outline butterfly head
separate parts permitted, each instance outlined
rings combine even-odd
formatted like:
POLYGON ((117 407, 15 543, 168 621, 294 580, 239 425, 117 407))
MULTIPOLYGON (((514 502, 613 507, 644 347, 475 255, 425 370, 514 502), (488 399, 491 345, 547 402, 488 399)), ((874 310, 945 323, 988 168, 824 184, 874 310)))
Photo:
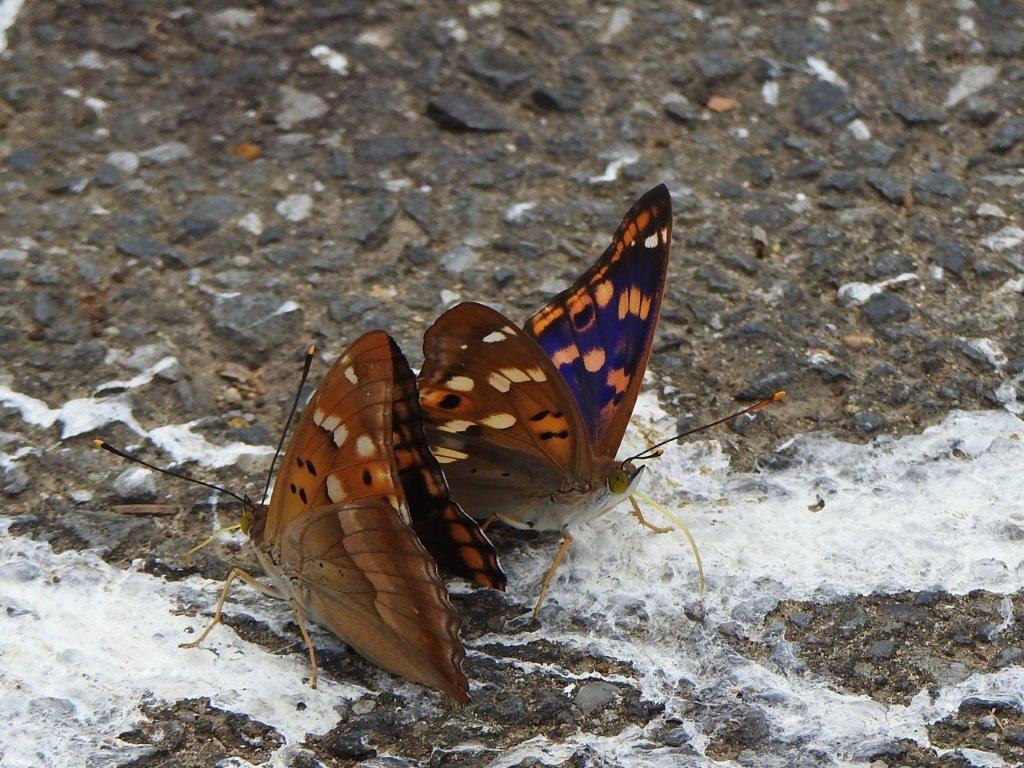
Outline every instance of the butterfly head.
POLYGON ((626 499, 635 490, 644 467, 635 465, 627 461, 614 465, 607 475, 606 484, 609 493, 618 500, 626 499))
POLYGON ((246 534, 253 540, 258 540, 262 535, 266 523, 268 508, 267 506, 254 502, 250 497, 245 496, 244 501, 243 513, 239 525, 242 532, 246 534))

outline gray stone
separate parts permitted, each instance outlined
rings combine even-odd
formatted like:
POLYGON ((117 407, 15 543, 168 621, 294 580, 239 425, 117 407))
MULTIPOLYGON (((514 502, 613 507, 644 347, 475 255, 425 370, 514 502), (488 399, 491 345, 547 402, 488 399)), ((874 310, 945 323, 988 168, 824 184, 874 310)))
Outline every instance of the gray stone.
POLYGON ((665 112, 669 117, 685 125, 691 124, 699 118, 701 112, 683 95, 676 92, 670 92, 663 97, 661 101, 665 112))
POLYGON ((154 473, 150 470, 139 466, 131 466, 121 472, 112 484, 112 489, 119 498, 126 502, 138 503, 151 501, 157 497, 158 489, 154 473))
POLYGON ((170 165, 192 157, 193 153, 190 147, 181 142, 170 142, 149 148, 138 153, 140 160, 147 163, 164 166, 170 165))
POLYGON ((328 177, 336 179, 344 179, 349 177, 349 165, 347 156, 340 153, 335 153, 329 157, 326 169, 328 177))
POLYGON ((900 206, 905 202, 906 192, 903 184, 886 171, 875 168, 865 172, 864 176, 868 183, 873 188, 885 199, 889 202, 900 206))
POLYGON ((798 164, 790 169, 784 177, 788 180, 805 180, 814 179, 819 176, 826 166, 825 161, 819 158, 815 158, 798 164))
POLYGON ((735 164, 735 170, 751 182, 758 185, 763 186, 769 185, 773 178, 773 171, 768 161, 762 157, 746 155, 739 158, 735 164))
POLYGON ((542 87, 533 91, 532 98, 533 103, 541 109, 549 111, 566 112, 579 112, 582 108, 586 93, 585 87, 577 83, 567 83, 560 87, 542 87))
POLYGON ((904 322, 910 318, 910 308, 899 296, 886 292, 882 292, 870 297, 861 307, 862 316, 867 322, 873 325, 882 325, 897 322, 904 322))
POLYGON ((19 495, 28 489, 32 484, 32 480, 25 468, 19 463, 12 463, 1 469, 2 475, 2 489, 4 494, 8 496, 15 496, 19 495))
POLYGON ((427 108, 427 115, 444 128, 461 131, 497 132, 508 129, 507 119, 496 105, 480 97, 468 92, 449 91, 431 99, 427 108))
POLYGON ((883 168, 889 165, 897 150, 879 141, 871 140, 858 143, 854 146, 848 161, 859 167, 883 168))
POLYGON ((301 328, 302 313, 300 309, 292 304, 286 304, 282 299, 271 293, 256 293, 216 297, 210 314, 214 333, 231 343, 229 349, 235 358, 258 364, 265 362, 266 352, 292 342, 301 328))
POLYGON ((207 196, 195 201, 187 206, 184 212, 185 216, 206 218, 214 220, 222 224, 237 219, 245 210, 243 203, 234 195, 219 194, 207 196))
POLYGON ((823 120, 829 116, 841 112, 845 112, 848 108, 846 92, 838 86, 825 82, 817 80, 803 87, 797 96, 795 104, 795 113, 801 124, 808 128, 819 129, 823 126, 823 120))
POLYGON ((996 121, 1002 113, 1000 106, 994 99, 983 96, 971 96, 964 101, 963 112, 968 121, 977 126, 985 127, 996 121))
POLYGON ((742 60, 727 56, 718 52, 701 53, 694 57, 694 62, 700 74, 708 84, 714 84, 728 82, 737 78, 744 72, 745 64, 742 60))
POLYGON ((859 173, 851 171, 841 171, 831 174, 821 182, 820 188, 824 190, 832 190, 845 193, 851 192, 857 189, 860 185, 862 178, 859 173))
POLYGON ((785 387, 799 378, 797 371, 790 369, 768 369, 760 372, 749 383, 734 394, 734 398, 742 402, 749 402, 761 400, 769 397, 778 391, 785 389, 785 387))
POLYGON ((891 110, 907 125, 912 127, 928 125, 938 125, 945 122, 945 116, 937 109, 911 101, 895 97, 890 103, 891 110))
POLYGON ((585 714, 589 714, 594 711, 605 707, 614 702, 618 696, 618 687, 612 684, 604 681, 591 680, 581 684, 575 693, 574 700, 577 707, 585 714))
POLYGON ((464 272, 476 265, 480 257, 476 252, 467 246, 463 245, 454 248, 443 255, 440 260, 440 265, 442 269, 450 274, 456 275, 464 272))
POLYGON ((408 137, 393 135, 381 135, 361 138, 357 140, 355 146, 355 155, 356 159, 363 162, 379 164, 388 164, 395 163, 404 164, 418 157, 420 153, 419 145, 408 137))
POLYGON ((485 81, 502 93, 508 92, 530 79, 533 74, 533 70, 527 61, 501 48, 487 47, 471 51, 466 54, 467 70, 473 75, 485 81))
POLYGON ((926 172, 916 179, 914 183, 914 188, 917 192, 924 193, 925 199, 929 196, 939 197, 950 200, 959 200, 966 196, 967 188, 964 183, 946 174, 937 172, 926 172))
POLYGON ((1024 137, 1024 117, 1013 117, 1008 119, 997 129, 996 133, 988 147, 991 151, 1002 153, 1007 152, 1015 147, 1024 137))
POLYGON ((895 652, 895 642, 891 640, 881 640, 873 643, 866 651, 865 656, 871 659, 891 659, 895 652))
POLYGON ((832 37, 819 29, 809 26, 792 26, 785 24, 775 28, 772 33, 772 45, 779 54, 791 59, 803 61, 808 56, 832 47, 832 37))
POLYGON ((58 295, 54 291, 44 290, 34 291, 32 298, 32 319, 36 322, 44 326, 48 326, 59 316, 63 302, 58 299, 58 295))
POLYGON ((397 213, 397 207, 390 199, 382 197, 372 198, 347 208, 344 215, 346 224, 344 232, 347 236, 366 246, 375 246, 385 239, 391 222, 397 213))
POLYGON ((17 150, 5 156, 4 163, 13 170, 20 173, 28 173, 36 169, 39 165, 41 161, 41 154, 37 150, 30 148, 17 150))
POLYGON ((290 130, 298 124, 321 117, 327 113, 329 109, 328 104, 321 98, 315 94, 307 93, 282 84, 278 89, 279 101, 279 107, 274 119, 278 126, 285 130, 290 130))

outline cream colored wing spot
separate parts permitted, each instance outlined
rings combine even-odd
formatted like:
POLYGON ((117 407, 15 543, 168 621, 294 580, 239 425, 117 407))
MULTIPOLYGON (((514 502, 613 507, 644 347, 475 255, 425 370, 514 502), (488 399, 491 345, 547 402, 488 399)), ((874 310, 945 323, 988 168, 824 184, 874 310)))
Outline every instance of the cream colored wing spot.
POLYGON ((453 390, 461 392, 468 392, 473 390, 475 385, 473 379, 465 376, 453 376, 445 382, 445 386, 453 390))
POLYGON ((483 425, 496 429, 506 429, 512 427, 516 422, 516 418, 511 414, 502 412, 492 414, 481 420, 483 425))
POLYGON ((468 458, 468 454, 464 452, 442 446, 432 449, 435 457, 439 463, 446 464, 461 460, 468 458))
POLYGON ((345 369, 344 374, 345 378, 352 384, 358 384, 358 377, 353 367, 349 365, 349 367, 345 369))
POLYGON ((335 475, 329 475, 326 480, 326 487, 328 496, 332 502, 337 503, 345 501, 347 497, 340 481, 335 475))
POLYGON ((668 242, 669 238, 668 229, 663 227, 660 231, 660 235, 662 243, 668 242))
POLYGON ((605 364, 606 356, 604 349, 600 347, 596 347, 586 352, 583 356, 584 366, 588 372, 594 373, 600 371, 605 364))
POLYGON ((647 237, 644 242, 645 247, 649 249, 657 247, 659 243, 659 237, 657 233, 655 233, 647 237))
POLYGON ((547 376, 542 369, 538 367, 527 369, 526 372, 531 379, 536 382, 544 382, 547 380, 547 376))
POLYGON ((438 429, 451 433, 459 433, 465 431, 474 425, 474 422, 465 420, 452 420, 441 425, 438 429))
POLYGON ((511 383, 509 379, 499 373, 494 372, 489 375, 487 380, 488 384, 501 393, 507 393, 511 387, 511 383))
POLYGON ((345 425, 340 425, 333 431, 332 438, 334 443, 337 447, 341 447, 348 437, 348 431, 345 425))
POLYGON ((502 326, 501 331, 509 336, 513 336, 516 335, 517 331, 514 327, 507 325, 503 327, 502 326))
POLYGON ((323 418, 319 425, 325 430, 332 433, 341 423, 341 418, 336 415, 323 418))
POLYGON ((313 419, 315 425, 322 426, 323 422, 327 416, 326 412, 321 409, 317 408, 314 412, 313 419))
POLYGON ((482 338, 483 343, 495 343, 506 340, 506 334, 499 331, 493 331, 482 338))
POLYGON ((365 434, 359 436, 356 441, 355 450, 357 455, 363 458, 373 457, 376 453, 376 447, 372 439, 369 435, 365 434))
POLYGON ((499 372, 513 383, 520 383, 528 381, 530 378, 528 374, 517 368, 502 368, 499 372))

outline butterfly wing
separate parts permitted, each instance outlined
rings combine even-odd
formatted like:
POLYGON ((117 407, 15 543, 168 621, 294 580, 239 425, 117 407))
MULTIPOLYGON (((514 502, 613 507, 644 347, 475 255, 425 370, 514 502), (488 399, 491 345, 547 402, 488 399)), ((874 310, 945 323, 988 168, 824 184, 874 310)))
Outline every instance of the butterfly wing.
MULTIPOLYGON (((389 335, 373 331, 357 339, 333 365, 303 411, 276 481, 261 539, 264 546, 277 553, 278 566, 300 586, 300 600, 316 621, 325 625, 367 657, 394 673, 465 698, 465 680, 459 668, 464 651, 458 633, 458 621, 432 558, 416 535, 409 501, 428 506, 416 515, 453 514, 444 482, 406 490, 402 474, 423 469, 417 463, 428 450, 408 434, 409 409, 395 398, 412 377, 408 365, 389 335)), ((447 543, 456 555, 467 553, 471 565, 493 582, 504 580, 492 548, 478 528, 458 518, 444 529, 468 541, 454 540, 447 543)))
POLYGON ((428 439, 456 496, 472 516, 482 518, 497 513, 515 518, 538 498, 590 481, 592 458, 578 410, 558 371, 538 344, 501 313, 481 304, 466 302, 444 313, 427 331, 424 338, 424 365, 420 375, 420 397, 428 439))
POLYGON ((439 689, 461 701, 468 701, 468 684, 460 667, 465 653, 459 635, 459 623, 433 561, 412 530, 389 503, 379 498, 365 498, 351 502, 321 507, 292 521, 284 530, 280 546, 280 560, 288 565, 301 603, 316 621, 329 629, 371 662, 408 680, 439 689))
POLYGON ((524 329, 537 340, 561 374, 577 404, 596 456, 614 457, 631 416, 641 386, 662 301, 670 249, 672 223, 670 194, 662 184, 643 195, 625 216, 605 253, 572 286, 560 293, 527 321, 524 329))

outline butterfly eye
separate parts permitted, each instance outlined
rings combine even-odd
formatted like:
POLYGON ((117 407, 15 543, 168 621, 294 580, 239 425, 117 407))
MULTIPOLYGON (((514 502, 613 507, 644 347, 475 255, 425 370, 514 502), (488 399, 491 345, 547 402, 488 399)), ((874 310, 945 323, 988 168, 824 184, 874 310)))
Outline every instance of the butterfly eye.
POLYGON ((609 474, 607 480, 607 485, 611 493, 618 495, 625 493, 629 486, 629 478, 625 471, 620 468, 614 468, 609 474))

